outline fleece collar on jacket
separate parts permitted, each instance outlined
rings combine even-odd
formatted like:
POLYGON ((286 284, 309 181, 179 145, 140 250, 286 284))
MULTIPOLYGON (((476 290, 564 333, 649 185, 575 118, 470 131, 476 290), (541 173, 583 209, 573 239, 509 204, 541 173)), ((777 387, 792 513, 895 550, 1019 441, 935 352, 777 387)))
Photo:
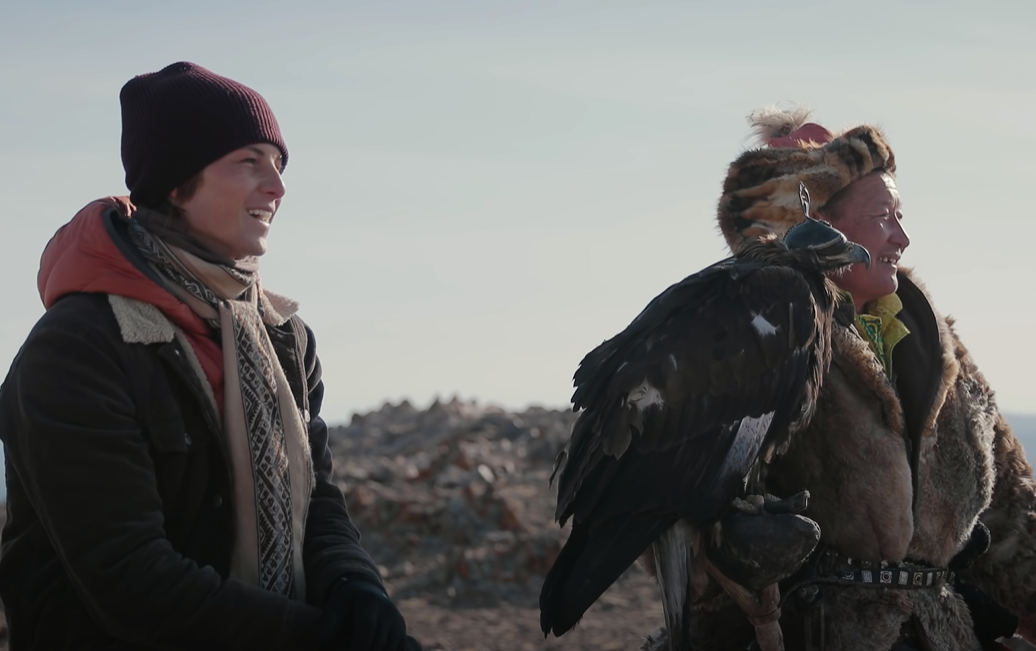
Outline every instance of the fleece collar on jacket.
MULTIPOLYGON (((178 338, 192 366, 203 380, 217 413, 221 413, 224 371, 220 344, 212 336, 209 324, 184 303, 145 272, 143 259, 134 264, 113 237, 119 237, 119 220, 132 217, 135 208, 126 197, 109 197, 90 203, 76 214, 71 221, 59 229, 44 250, 37 279, 39 292, 44 305, 48 309, 63 296, 74 293, 102 293, 108 295, 125 342, 146 344, 170 342, 178 338)), ((298 310, 297 302, 263 291, 264 322, 271 326, 283 325, 298 310)))
MULTIPOLYGON (((173 342, 180 330, 159 310, 153 305, 139 300, 110 294, 109 301, 113 308, 123 340, 127 343, 153 344, 173 342)), ((297 310, 299 304, 290 298, 264 290, 262 300, 264 307, 264 322, 269 326, 280 326, 287 322, 297 310)))

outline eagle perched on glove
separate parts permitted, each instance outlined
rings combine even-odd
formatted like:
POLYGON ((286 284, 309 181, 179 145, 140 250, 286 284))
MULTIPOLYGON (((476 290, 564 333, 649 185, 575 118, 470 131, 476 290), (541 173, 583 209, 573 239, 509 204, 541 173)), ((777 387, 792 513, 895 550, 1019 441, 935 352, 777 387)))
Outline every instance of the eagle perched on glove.
POLYGON ((736 254, 678 282, 653 299, 626 329, 585 356, 575 375, 574 408, 582 410, 568 442, 554 466, 558 485, 557 520, 573 519, 572 533, 546 578, 540 597, 541 630, 561 635, 573 627, 592 604, 650 545, 681 521, 694 527, 716 522, 735 497, 742 496, 754 471, 785 444, 790 434, 810 418, 823 377, 831 361, 831 329, 839 292, 827 276, 860 262, 870 265, 869 253, 827 223, 810 217, 808 192, 800 186, 800 197, 806 220, 788 230, 782 239, 769 232, 743 241, 736 254))

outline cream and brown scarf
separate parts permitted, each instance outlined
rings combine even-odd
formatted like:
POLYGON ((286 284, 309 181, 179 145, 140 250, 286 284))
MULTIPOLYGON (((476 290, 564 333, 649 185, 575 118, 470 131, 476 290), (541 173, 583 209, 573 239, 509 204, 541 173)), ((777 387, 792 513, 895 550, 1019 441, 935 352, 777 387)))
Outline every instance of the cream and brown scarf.
POLYGON ((215 328, 221 335, 224 373, 223 434, 231 462, 236 534, 231 573, 235 578, 302 601, 306 595, 302 551, 309 498, 315 482, 307 430, 264 325, 264 313, 270 309, 259 284, 257 265, 253 263, 221 263, 171 243, 145 228, 141 222, 131 219, 131 236, 137 248, 167 283, 167 288, 215 328))

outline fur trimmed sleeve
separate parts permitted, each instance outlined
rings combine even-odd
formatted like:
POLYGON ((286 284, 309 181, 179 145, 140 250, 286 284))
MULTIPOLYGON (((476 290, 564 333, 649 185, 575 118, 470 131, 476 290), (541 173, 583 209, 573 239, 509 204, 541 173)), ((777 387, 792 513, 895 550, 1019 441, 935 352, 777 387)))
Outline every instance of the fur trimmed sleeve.
POLYGON ((996 478, 991 504, 980 516, 981 521, 989 528, 991 536, 990 549, 964 574, 998 602, 1012 611, 1022 619, 1018 632, 1031 642, 1036 642, 1036 482, 1033 477, 1033 470, 1026 458, 1022 446, 1003 417, 998 414, 994 429, 994 459, 996 478))

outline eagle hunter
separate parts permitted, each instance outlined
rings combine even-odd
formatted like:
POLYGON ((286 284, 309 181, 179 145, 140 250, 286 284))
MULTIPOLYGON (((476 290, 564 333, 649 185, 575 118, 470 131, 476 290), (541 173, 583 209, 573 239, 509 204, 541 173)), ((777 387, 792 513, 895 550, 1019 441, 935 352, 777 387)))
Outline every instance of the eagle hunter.
MULTIPOLYGON (((562 525, 572 517, 572 533, 545 579, 539 600, 542 631, 560 636, 572 628, 599 596, 653 543, 680 522, 675 530, 711 525, 745 489, 751 477, 811 416, 821 383, 831 360, 831 328, 839 292, 826 275, 846 270, 852 263, 870 263, 870 254, 827 223, 809 217, 809 196, 804 186, 799 189, 807 219, 789 230, 782 241, 770 234, 748 240, 736 254, 678 282, 651 301, 626 329, 586 355, 575 374, 574 410, 582 410, 567 444, 557 458, 558 501, 555 517, 562 525)), ((667 577, 660 571, 665 611, 671 625, 672 594, 684 592, 665 585, 667 577)), ((687 577, 669 577, 670 581, 686 583, 687 577)))

